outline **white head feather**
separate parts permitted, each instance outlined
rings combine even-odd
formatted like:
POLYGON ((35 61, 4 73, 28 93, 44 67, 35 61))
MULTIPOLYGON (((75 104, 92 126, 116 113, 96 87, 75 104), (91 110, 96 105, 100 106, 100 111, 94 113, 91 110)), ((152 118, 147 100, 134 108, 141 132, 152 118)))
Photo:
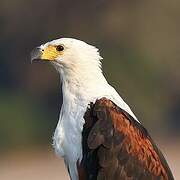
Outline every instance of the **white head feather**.
POLYGON ((63 54, 59 56, 58 55, 54 62, 53 60, 52 62, 58 71, 62 74, 65 79, 69 77, 70 76, 78 75, 89 76, 91 76, 87 78, 93 77, 98 75, 95 73, 101 73, 101 64, 100 60, 102 59, 100 55, 99 54, 98 49, 82 41, 76 39, 70 38, 62 38, 60 39, 54 40, 45 44, 40 47, 43 48, 43 49, 50 45, 56 46, 61 45, 64 47, 63 54))

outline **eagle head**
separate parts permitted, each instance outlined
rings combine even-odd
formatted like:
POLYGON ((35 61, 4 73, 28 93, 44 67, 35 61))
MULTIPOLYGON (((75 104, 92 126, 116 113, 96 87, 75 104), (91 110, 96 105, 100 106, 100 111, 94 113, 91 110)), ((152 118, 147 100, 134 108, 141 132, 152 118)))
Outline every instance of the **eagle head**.
POLYGON ((31 53, 31 62, 35 60, 40 60, 47 61, 53 64, 56 69, 60 72, 63 72, 63 74, 68 73, 77 72, 83 75, 82 73, 85 72, 87 73, 90 69, 99 70, 101 71, 101 64, 100 60, 102 59, 99 53, 97 48, 84 42, 83 41, 71 38, 61 38, 46 43, 41 45, 33 50, 31 53))

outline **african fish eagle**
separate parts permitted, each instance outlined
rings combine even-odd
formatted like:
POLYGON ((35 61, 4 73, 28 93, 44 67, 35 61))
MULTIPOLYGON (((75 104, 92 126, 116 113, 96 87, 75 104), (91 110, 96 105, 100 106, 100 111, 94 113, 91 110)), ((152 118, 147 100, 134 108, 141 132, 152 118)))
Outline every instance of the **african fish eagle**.
POLYGON ((60 75, 62 85, 63 103, 60 112, 59 120, 53 138, 53 145, 56 153, 63 158, 71 179, 74 180, 160 180, 170 180, 174 179, 170 169, 165 159, 160 151, 155 144, 146 130, 141 124, 128 106, 116 91, 107 81, 103 75, 101 65, 101 57, 97 48, 82 41, 71 38, 60 38, 44 44, 34 49, 31 54, 31 61, 36 60, 40 60, 49 61, 56 69, 60 75))

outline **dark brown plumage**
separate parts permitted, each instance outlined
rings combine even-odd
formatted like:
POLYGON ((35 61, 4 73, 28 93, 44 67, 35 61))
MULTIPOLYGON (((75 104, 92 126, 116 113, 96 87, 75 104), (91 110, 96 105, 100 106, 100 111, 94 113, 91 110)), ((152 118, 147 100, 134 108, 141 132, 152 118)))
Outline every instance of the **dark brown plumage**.
POLYGON ((96 101, 96 103, 91 105, 84 116, 85 120, 85 124, 83 130, 82 138, 83 148, 83 158, 81 162, 77 164, 79 176, 79 180, 149 180, 172 180, 174 179, 172 174, 165 159, 162 154, 156 146, 147 132, 140 123, 135 120, 128 114, 124 111, 118 107, 109 100, 105 98, 96 101))

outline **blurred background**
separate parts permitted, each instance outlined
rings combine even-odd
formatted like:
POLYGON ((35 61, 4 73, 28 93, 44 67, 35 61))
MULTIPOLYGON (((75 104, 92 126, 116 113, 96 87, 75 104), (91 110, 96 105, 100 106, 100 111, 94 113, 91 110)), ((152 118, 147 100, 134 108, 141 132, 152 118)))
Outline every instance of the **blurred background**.
POLYGON ((180 72, 180 1, 176 0, 169 1, 167 0, 151 1, 143 0, 92 0, 90 1, 82 0, 0 0, 0 37, 0 179, 13 180, 25 179, 28 180, 39 180, 40 178, 44 180, 64 180, 68 179, 67 173, 64 167, 63 161, 55 156, 51 145, 53 133, 57 123, 62 100, 61 96, 59 74, 47 63, 38 63, 30 64, 30 52, 35 47, 50 40, 62 37, 72 37, 80 39, 98 47, 103 58, 103 65, 104 73, 109 82, 114 86, 130 106, 142 123, 148 130, 165 155, 176 178, 180 180, 180 172, 177 171, 180 166, 180 72))

